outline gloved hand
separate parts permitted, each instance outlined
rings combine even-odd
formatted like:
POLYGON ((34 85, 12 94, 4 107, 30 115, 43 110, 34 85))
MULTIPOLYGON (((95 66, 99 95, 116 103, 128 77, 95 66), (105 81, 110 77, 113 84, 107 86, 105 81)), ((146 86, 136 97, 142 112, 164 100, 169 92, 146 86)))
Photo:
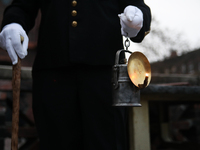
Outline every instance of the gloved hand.
POLYGON ((0 34, 0 47, 5 50, 7 50, 8 53, 11 59, 13 65, 18 63, 18 59, 17 55, 18 56, 22 59, 27 55, 28 44, 29 40, 27 35, 26 33, 20 24, 14 23, 13 23, 6 25, 2 30, 2 32, 0 34), (23 36, 25 41, 21 42, 21 37, 19 36, 23 36))
POLYGON ((121 30, 121 34, 124 36, 131 38, 137 36, 138 32, 139 32, 143 25, 143 14, 141 10, 134 6, 128 5, 130 6, 128 6, 124 9, 124 13, 118 15, 120 18, 121 30))

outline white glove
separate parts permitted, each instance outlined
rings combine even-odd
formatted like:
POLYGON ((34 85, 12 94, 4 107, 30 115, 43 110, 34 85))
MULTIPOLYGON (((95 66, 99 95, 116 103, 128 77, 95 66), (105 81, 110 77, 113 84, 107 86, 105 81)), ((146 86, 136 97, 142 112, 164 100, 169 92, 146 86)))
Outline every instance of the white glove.
POLYGON ((2 29, 2 32, 0 34, 0 47, 5 50, 7 50, 8 53, 11 59, 13 65, 17 64, 18 60, 17 54, 22 60, 27 54, 28 44, 29 40, 27 35, 22 26, 16 23, 12 23, 7 25, 2 29), (24 40, 22 44, 20 35, 24 37, 24 40))
POLYGON ((124 9, 124 13, 118 15, 120 18, 121 29, 121 33, 122 35, 130 38, 133 37, 137 36, 138 32, 139 32, 143 25, 143 14, 141 10, 134 6, 130 6, 132 5, 128 6, 124 9))

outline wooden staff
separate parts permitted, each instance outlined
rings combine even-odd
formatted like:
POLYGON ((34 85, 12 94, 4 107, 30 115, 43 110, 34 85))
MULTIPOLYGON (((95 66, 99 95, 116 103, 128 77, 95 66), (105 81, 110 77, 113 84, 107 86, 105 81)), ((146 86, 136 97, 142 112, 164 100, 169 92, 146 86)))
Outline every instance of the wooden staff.
MULTIPOLYGON (((12 120, 12 131, 11 146, 11 150, 17 150, 18 148, 18 138, 19 122, 19 109, 20 105, 19 107, 20 99, 20 92, 21 76, 21 60, 18 56, 18 63, 15 65, 13 65, 12 76, 12 80, 13 96, 13 103, 12 120)), ((24 39, 21 35, 21 42, 25 41, 24 40, 24 39)))

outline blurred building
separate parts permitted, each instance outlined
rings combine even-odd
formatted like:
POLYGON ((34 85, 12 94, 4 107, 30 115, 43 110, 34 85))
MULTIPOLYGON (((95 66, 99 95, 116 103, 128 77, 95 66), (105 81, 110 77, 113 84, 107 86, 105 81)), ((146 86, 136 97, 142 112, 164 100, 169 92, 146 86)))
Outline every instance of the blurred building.
POLYGON ((165 83, 182 82, 187 83, 191 85, 200 85, 200 49, 196 49, 196 50, 183 54, 180 56, 179 57, 176 53, 176 51, 172 51, 170 57, 165 59, 165 60, 152 63, 151 66, 153 78, 151 83, 165 83))
POLYGON ((152 77, 151 84, 155 85, 159 85, 167 87, 174 95, 172 94, 172 101, 163 101, 164 97, 159 99, 162 101, 150 101, 149 104, 151 142, 152 150, 189 150, 187 149, 196 150, 200 150, 200 98, 194 101, 194 95, 190 95, 186 100, 180 99, 174 100, 173 98, 177 93, 174 91, 175 87, 182 87, 186 89, 183 93, 178 93, 178 94, 183 95, 190 92, 190 87, 196 87, 200 93, 199 89, 200 81, 200 49, 196 49, 196 50, 183 54, 180 56, 177 55, 176 51, 172 51, 170 57, 162 61, 155 62, 151 64, 152 73, 152 77))
POLYGON ((180 56, 177 55, 176 51, 172 51, 170 57, 165 59, 166 60, 156 62, 151 64, 152 70, 153 73, 172 74, 187 74, 196 75, 200 74, 200 49, 199 49, 183 54, 180 56))

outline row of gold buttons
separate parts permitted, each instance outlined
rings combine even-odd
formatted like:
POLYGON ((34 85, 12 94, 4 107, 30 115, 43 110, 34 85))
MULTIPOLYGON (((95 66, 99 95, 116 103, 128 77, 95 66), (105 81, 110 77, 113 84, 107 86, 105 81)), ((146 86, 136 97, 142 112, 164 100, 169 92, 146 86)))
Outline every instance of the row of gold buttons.
MULTIPOLYGON (((74 18, 77 14, 77 11, 76 10, 72 10, 71 16, 72 15, 74 18)), ((75 0, 72 1, 72 5, 74 8, 77 4, 77 1, 75 0)), ((73 21, 72 23, 72 27, 76 27, 77 25, 77 21, 73 21)))

